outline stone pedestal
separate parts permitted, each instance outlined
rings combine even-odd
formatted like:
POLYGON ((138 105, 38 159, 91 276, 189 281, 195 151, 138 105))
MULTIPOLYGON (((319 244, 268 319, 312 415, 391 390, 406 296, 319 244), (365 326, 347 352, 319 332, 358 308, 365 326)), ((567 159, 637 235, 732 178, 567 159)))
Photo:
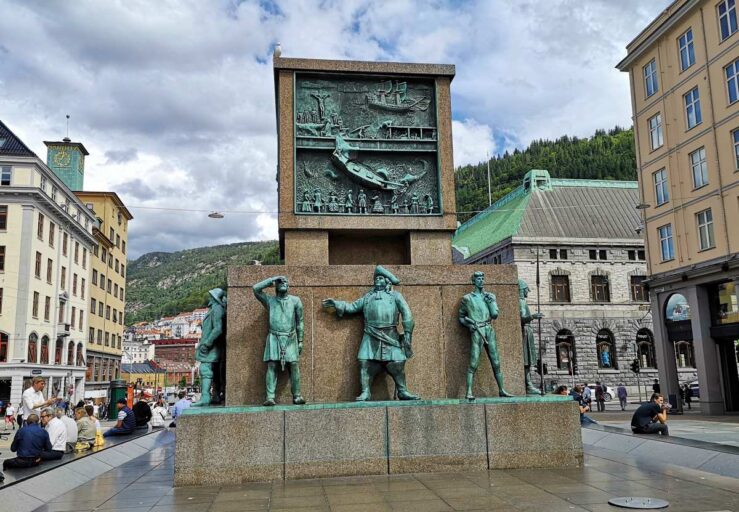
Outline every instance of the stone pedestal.
MULTIPOLYGON (((371 286, 374 267, 362 265, 320 266, 285 266, 230 267, 228 282, 229 293, 227 347, 227 406, 261 404, 265 397, 265 366, 262 359, 268 328, 266 311, 253 295, 252 285, 272 275, 287 275, 290 280, 290 293, 301 298, 304 306, 305 331, 304 350, 300 361, 302 394, 309 403, 353 401, 359 390, 357 354, 363 328, 362 315, 337 319, 334 313, 321 308, 321 300, 329 298, 352 301, 364 295, 371 286)), ((507 391, 516 394, 525 395, 521 335, 518 307, 518 287, 515 267, 506 265, 486 266, 424 266, 387 266, 402 282, 396 289, 406 298, 414 317, 416 326, 413 335, 414 357, 406 363, 406 372, 409 389, 424 399, 462 398, 465 393, 465 377, 469 359, 470 333, 459 324, 458 313, 461 298, 471 290, 470 277, 475 270, 486 271, 487 289, 496 294, 501 314, 494 324, 507 391)), ((498 392, 489 361, 482 356, 475 382, 477 396, 497 396, 498 392)), ((377 376, 373 388, 373 399, 390 399, 395 391, 389 376, 377 376)), ((283 404, 292 403, 287 373, 279 374, 277 401, 283 404)))
POLYGON ((583 458, 579 415, 575 403, 568 397, 549 395, 542 397, 486 398, 471 403, 461 400, 319 404, 301 406, 198 408, 187 409, 178 420, 175 485, 227 485, 255 481, 419 472, 443 472, 510 468, 579 467, 583 458), (218 425, 219 435, 213 436, 213 426, 218 425))

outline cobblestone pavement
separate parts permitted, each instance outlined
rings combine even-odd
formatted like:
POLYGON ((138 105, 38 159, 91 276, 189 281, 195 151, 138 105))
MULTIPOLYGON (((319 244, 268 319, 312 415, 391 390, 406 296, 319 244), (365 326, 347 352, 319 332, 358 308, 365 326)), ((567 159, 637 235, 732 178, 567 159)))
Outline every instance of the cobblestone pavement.
POLYGON ((714 476, 701 472, 676 468, 656 468, 615 462, 586 454, 585 467, 576 469, 502 470, 444 474, 421 474, 340 478, 259 483, 219 487, 173 488, 174 445, 170 444, 120 466, 42 506, 38 511, 116 511, 180 512, 201 511, 218 512, 260 510, 303 512, 312 511, 354 512, 361 511, 420 511, 425 512, 467 510, 558 512, 613 512, 614 508, 606 503, 610 498, 620 496, 647 496, 671 501, 670 512, 739 511, 739 480, 714 476))

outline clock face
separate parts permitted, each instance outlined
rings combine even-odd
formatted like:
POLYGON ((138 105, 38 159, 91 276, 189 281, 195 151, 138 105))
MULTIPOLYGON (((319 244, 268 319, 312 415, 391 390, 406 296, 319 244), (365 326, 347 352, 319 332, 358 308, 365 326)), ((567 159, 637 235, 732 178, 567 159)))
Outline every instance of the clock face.
POLYGON ((71 161, 71 155, 66 149, 62 148, 57 151, 53 158, 54 164, 60 167, 66 167, 70 165, 71 161))

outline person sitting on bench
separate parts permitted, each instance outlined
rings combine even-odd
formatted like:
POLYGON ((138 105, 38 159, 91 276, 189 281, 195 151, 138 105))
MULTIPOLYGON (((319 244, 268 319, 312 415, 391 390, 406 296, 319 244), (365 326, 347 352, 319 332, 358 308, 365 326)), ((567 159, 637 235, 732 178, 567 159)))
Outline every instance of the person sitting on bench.
POLYGON ((33 413, 26 417, 26 425, 20 428, 12 442, 10 449, 18 455, 14 458, 7 459, 3 461, 3 469, 14 468, 25 468, 39 465, 41 461, 41 453, 45 451, 50 451, 52 447, 48 433, 39 424, 39 416, 33 413))
POLYGON ((122 398, 117 401, 116 405, 118 409, 117 423, 116 426, 103 433, 104 437, 108 437, 122 435, 128 435, 132 434, 136 426, 136 418, 134 412, 127 406, 127 402, 125 398, 122 398))

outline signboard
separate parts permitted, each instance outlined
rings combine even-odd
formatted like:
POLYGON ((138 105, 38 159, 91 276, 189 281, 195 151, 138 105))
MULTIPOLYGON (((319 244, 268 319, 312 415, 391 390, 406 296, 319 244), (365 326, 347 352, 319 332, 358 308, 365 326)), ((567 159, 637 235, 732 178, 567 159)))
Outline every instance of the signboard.
POLYGON ((31 375, 36 375, 34 376, 42 375, 42 370, 40 369, 32 369, 31 371, 31 375))
POLYGON ((85 391, 84 396, 84 398, 106 398, 107 396, 107 390, 103 389, 101 390, 95 390, 85 391))

